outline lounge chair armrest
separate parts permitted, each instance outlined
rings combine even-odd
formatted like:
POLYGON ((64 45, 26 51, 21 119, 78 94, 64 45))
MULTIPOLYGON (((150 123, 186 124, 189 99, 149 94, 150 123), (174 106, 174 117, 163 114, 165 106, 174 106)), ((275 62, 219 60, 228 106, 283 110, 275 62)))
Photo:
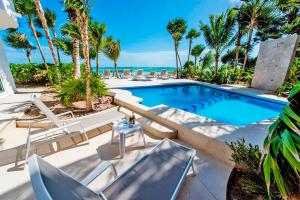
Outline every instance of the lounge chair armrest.
POLYGON ((81 122, 80 121, 76 121, 76 122, 71 123, 58 128, 50 129, 50 130, 45 132, 41 135, 39 135, 36 137, 35 138, 33 134, 32 138, 31 136, 30 139, 44 138, 42 137, 46 136, 51 136, 49 135, 58 131, 60 131, 72 126, 77 125, 79 124, 81 127, 82 128, 81 122))
POLYGON ((107 169, 110 167, 112 167, 115 178, 117 176, 117 172, 116 171, 113 163, 111 162, 113 161, 106 161, 102 163, 101 163, 91 172, 80 182, 84 185, 88 185, 90 183, 101 174, 107 169))
POLYGON ((73 119, 74 117, 74 113, 72 111, 69 111, 62 113, 55 115, 59 117, 66 115, 71 115, 73 119))

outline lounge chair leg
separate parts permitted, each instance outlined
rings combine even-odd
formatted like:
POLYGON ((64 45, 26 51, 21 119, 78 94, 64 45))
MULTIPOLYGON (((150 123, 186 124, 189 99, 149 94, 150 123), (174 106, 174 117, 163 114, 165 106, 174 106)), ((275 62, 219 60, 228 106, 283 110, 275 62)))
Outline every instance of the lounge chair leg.
POLYGON ((194 160, 193 158, 192 165, 193 175, 195 176, 196 175, 195 164, 194 160))
POLYGON ((88 143, 89 145, 90 143, 89 139, 86 132, 87 131, 84 131, 84 135, 88 143))
POLYGON ((113 144, 114 133, 115 131, 113 127, 112 129, 112 135, 111 140, 111 144, 113 144))
POLYGON ((31 144, 29 136, 28 135, 27 141, 27 145, 26 145, 27 147, 26 152, 26 156, 25 158, 26 164, 29 156, 29 155, 31 144))
POLYGON ((115 179, 118 175, 115 167, 114 164, 111 164, 112 169, 113 171, 114 177, 115 179))
POLYGON ((144 147, 148 146, 147 145, 144 134, 144 131, 142 127, 140 131, 141 132, 142 140, 143 138, 144 147))

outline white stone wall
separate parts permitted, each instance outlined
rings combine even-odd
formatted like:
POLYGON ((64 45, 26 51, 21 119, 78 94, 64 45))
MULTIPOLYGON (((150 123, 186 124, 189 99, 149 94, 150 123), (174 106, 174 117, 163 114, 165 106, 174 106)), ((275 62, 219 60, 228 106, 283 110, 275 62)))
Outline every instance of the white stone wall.
POLYGON ((4 51, 3 45, 1 43, 0 45, 0 78, 4 88, 4 93, 0 93, 0 97, 6 95, 13 94, 16 90, 16 88, 13 77, 10 70, 8 61, 4 51))
POLYGON ((298 42, 299 44, 300 37, 295 34, 286 38, 282 38, 274 40, 269 40, 261 43, 260 46, 254 74, 251 86, 255 88, 274 91, 280 87, 284 83, 287 78, 289 70, 293 62, 295 55, 298 42))

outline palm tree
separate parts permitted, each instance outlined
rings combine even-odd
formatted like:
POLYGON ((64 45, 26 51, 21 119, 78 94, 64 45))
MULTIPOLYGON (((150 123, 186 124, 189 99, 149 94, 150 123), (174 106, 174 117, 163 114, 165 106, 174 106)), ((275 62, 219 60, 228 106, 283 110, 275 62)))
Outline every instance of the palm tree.
POLYGON ((57 65, 58 64, 57 61, 56 56, 54 50, 54 48, 49 31, 46 20, 45 18, 43 9, 41 5, 40 0, 34 0, 34 4, 35 2, 37 12, 42 24, 43 28, 45 32, 49 47, 55 64, 57 65))
MULTIPOLYGON (((47 8, 46 8, 44 13, 47 24, 50 29, 51 30, 54 37, 54 42, 57 38, 57 35, 55 26, 56 22, 56 20, 57 16, 56 16, 55 12, 47 8)), ((40 27, 38 28, 43 28, 42 25, 40 18, 36 18, 35 20, 36 24, 40 27)), ((60 56, 59 49, 56 45, 56 47, 58 62, 61 63, 61 62, 60 56)))
POLYGON ((114 40, 111 36, 107 38, 106 37, 105 42, 104 51, 103 51, 106 56, 112 60, 113 60, 115 69, 115 73, 114 73, 117 78, 119 78, 117 67, 117 61, 119 58, 121 49, 120 45, 120 41, 118 41, 114 40))
POLYGON ((192 44, 193 39, 195 39, 199 37, 200 36, 200 32, 199 32, 195 29, 193 28, 187 33, 186 38, 187 39, 189 39, 189 44, 188 55, 188 59, 187 63, 188 62, 190 61, 190 57, 192 44))
POLYGON ((204 24, 202 21, 200 24, 200 28, 203 33, 204 38, 206 43, 210 48, 214 49, 215 59, 215 70, 214 74, 215 78, 216 79, 218 75, 218 65, 220 56, 224 50, 232 44, 234 40, 233 41, 232 35, 234 28, 235 16, 235 12, 231 11, 227 11, 224 13, 217 15, 211 15, 209 16, 210 20, 210 24, 204 24))
POLYGON ((76 79, 80 78, 81 74, 80 67, 80 47, 79 42, 81 39, 81 35, 79 26, 75 23, 71 21, 69 21, 61 27, 61 33, 66 36, 68 36, 72 38, 73 48, 73 56, 72 56, 74 64, 74 78, 76 79))
POLYGON ((186 21, 183 19, 174 19, 168 23, 167 28, 168 31, 171 35, 173 39, 174 43, 175 50, 176 64, 177 74, 177 78, 179 78, 178 59, 179 55, 178 54, 179 41, 181 40, 183 36, 186 31, 187 25, 186 26, 186 21))
POLYGON ((191 55, 194 56, 194 60, 195 58, 194 62, 196 67, 197 67, 197 59, 201 54, 204 50, 205 48, 205 46, 201 44, 199 44, 194 47, 193 48, 191 51, 191 55))
POLYGON ((36 11, 35 4, 30 0, 14 0, 15 10, 19 13, 26 17, 28 24, 34 37, 38 47, 40 53, 44 64, 46 69, 48 68, 48 65, 46 63, 45 57, 42 50, 38 37, 33 21, 35 13, 36 15, 36 11))
POLYGON ((29 63, 31 63, 32 62, 31 57, 31 50, 33 50, 37 48, 33 46, 32 46, 28 40, 26 34, 22 34, 15 31, 17 30, 10 30, 9 29, 7 37, 6 35, 4 39, 11 47, 18 49, 23 49, 26 51, 26 55, 29 63))
MULTIPOLYGON (((54 45, 62 51, 67 55, 71 56, 73 61, 73 63, 75 63, 74 59, 73 48, 73 39, 70 37, 57 37, 55 41, 54 40, 54 45)), ((75 68, 74 69, 75 71, 75 68)))
POLYGON ((74 0, 63 0, 66 5, 66 10, 74 10, 76 14, 77 18, 75 19, 78 21, 80 29, 82 43, 83 45, 84 65, 86 77, 86 108, 87 112, 92 110, 92 106, 91 85, 91 72, 90 67, 89 48, 89 36, 88 29, 89 13, 91 9, 91 7, 89 4, 88 0, 80 0, 82 1, 74 0))
POLYGON ((247 59, 248 55, 253 32, 254 29, 258 29, 263 26, 267 24, 266 23, 274 18, 275 12, 276 10, 272 2, 268 0, 247 0, 249 1, 245 1, 241 7, 241 11, 243 16, 247 23, 248 27, 248 31, 247 42, 244 60, 243 64, 243 68, 245 68, 247 63, 247 59))
POLYGON ((95 22, 91 22, 89 27, 90 31, 90 41, 93 46, 95 49, 97 53, 96 56, 96 74, 98 74, 99 70, 99 54, 101 50, 103 43, 103 35, 105 34, 106 30, 106 25, 102 23, 103 24, 99 24, 98 21, 93 21, 95 22))

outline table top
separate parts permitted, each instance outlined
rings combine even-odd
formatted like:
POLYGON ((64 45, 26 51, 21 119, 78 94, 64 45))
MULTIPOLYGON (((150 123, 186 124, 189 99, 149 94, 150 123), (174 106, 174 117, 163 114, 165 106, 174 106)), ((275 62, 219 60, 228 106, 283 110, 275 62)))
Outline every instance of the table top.
POLYGON ((131 124, 131 126, 129 126, 129 123, 125 123, 125 121, 123 120, 119 122, 118 123, 113 125, 113 129, 117 131, 121 134, 127 134, 140 129, 143 127, 138 123, 136 121, 135 124, 131 124))

